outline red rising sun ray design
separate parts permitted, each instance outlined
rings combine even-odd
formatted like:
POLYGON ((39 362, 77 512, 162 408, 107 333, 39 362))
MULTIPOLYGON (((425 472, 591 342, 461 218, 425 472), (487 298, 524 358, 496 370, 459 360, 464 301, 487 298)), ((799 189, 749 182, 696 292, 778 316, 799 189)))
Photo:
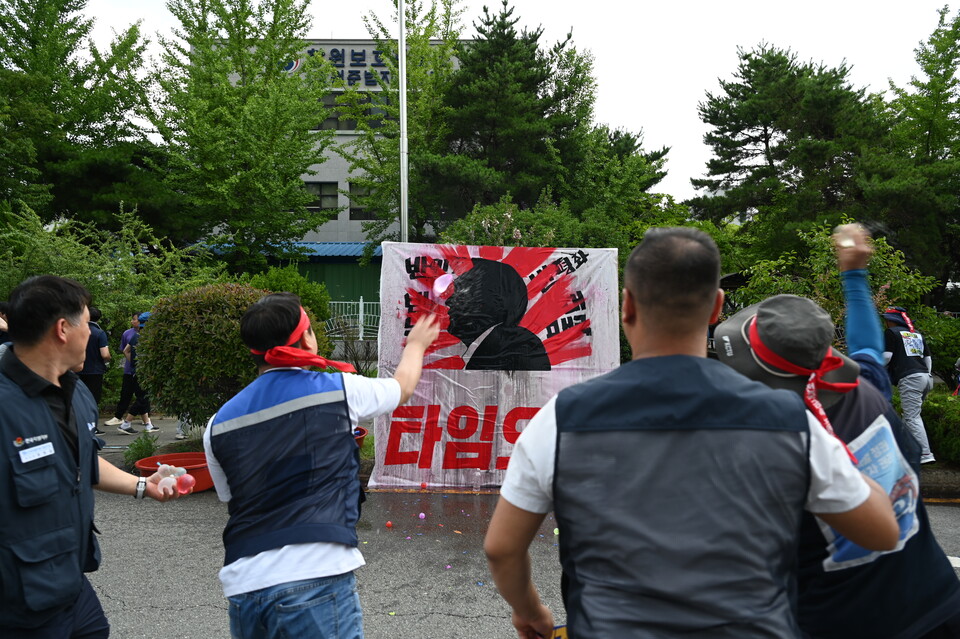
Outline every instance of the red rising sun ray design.
POLYGON ((473 263, 466 246, 444 245, 440 247, 441 254, 443 259, 448 261, 451 270, 453 274, 458 276, 469 270, 473 267, 473 263))
MULTIPOLYGON (((575 280, 571 274, 560 270, 559 266, 552 262, 557 249, 545 247, 515 247, 506 251, 501 247, 479 247, 477 258, 498 261, 508 265, 526 279, 539 268, 543 269, 527 283, 528 300, 536 300, 528 309, 519 325, 538 335, 564 315, 583 303, 582 297, 577 300, 572 290, 575 280)), ((440 335, 426 352, 432 354, 461 342, 447 331, 450 321, 445 301, 456 288, 456 283, 438 297, 432 294, 434 281, 446 272, 441 263, 446 260, 450 272, 458 277, 473 267, 473 260, 466 246, 443 245, 439 247, 441 255, 439 259, 425 259, 417 284, 426 287, 426 291, 407 288, 412 309, 407 312, 409 317, 414 323, 422 313, 434 313, 440 321, 440 335)), ((574 359, 590 356, 593 352, 589 337, 589 320, 560 332, 543 341, 552 366, 574 359)), ((461 356, 447 356, 425 364, 424 369, 464 369, 466 364, 461 356)))
POLYGON ((574 301, 571 289, 573 278, 568 274, 564 273, 547 292, 542 295, 526 313, 519 325, 534 333, 538 334, 563 315, 583 302, 579 300, 574 301))
POLYGON ((589 343, 585 344, 578 343, 585 337, 587 331, 590 327, 590 319, 578 324, 551 337, 543 342, 552 366, 575 359, 592 355, 592 348, 589 343))
POLYGON ((465 361, 459 356, 453 356, 440 359, 430 363, 423 365, 423 369, 433 369, 456 370, 463 370, 466 365, 465 361))
POLYGON ((502 262, 512 267, 525 279, 540 266, 545 263, 550 261, 556 248, 540 247, 518 247, 513 249, 503 258, 502 262))
POLYGON ((504 248, 496 246, 481 246, 479 249, 479 258, 494 261, 501 261, 503 257, 504 248))

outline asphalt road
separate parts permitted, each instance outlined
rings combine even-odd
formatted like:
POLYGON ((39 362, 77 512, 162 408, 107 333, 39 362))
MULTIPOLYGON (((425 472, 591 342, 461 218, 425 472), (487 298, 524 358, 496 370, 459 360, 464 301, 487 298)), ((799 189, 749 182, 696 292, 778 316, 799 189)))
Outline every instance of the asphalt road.
MULTIPOLYGON (((370 493, 358 529, 362 549, 368 565, 357 571, 367 639, 405 638, 442 639, 449 637, 514 638, 508 610, 491 582, 481 548, 483 535, 497 496, 493 495, 397 493, 370 493)), ((207 639, 229 637, 227 607, 216 575, 222 563, 221 532, 227 517, 226 508, 210 490, 166 504, 136 501, 129 497, 97 493, 97 518, 104 558, 101 570, 90 575, 118 638, 207 639)), ((548 517, 532 547, 534 578, 547 604, 563 621, 554 521, 548 517)), ((948 555, 960 558, 960 506, 931 505, 929 509, 934 530, 948 555)))
MULTIPOLYGON (((357 572, 367 638, 372 639, 391 637, 508 637, 513 636, 508 610, 490 580, 482 550, 483 535, 495 502, 496 495, 393 493, 371 493, 364 507, 358 530, 362 550, 368 564, 357 572)), ((113 627, 113 636, 124 638, 200 639, 229 637, 227 607, 216 575, 222 564, 221 532, 227 518, 226 507, 209 491, 164 504, 108 494, 98 494, 97 517, 104 560, 100 569, 90 576, 113 627)), ((553 520, 548 518, 533 548, 536 578, 547 604, 562 614, 553 520)))
MULTIPOLYGON (((375 492, 368 495, 357 530, 367 565, 357 573, 367 639, 515 638, 508 609, 491 582, 482 550, 483 538, 497 495, 375 492)), ((114 629, 111 636, 122 639, 217 639, 229 637, 227 607, 217 576, 223 557, 221 534, 227 519, 226 507, 211 490, 165 504, 98 492, 96 518, 104 557, 100 570, 89 575, 114 629)), ((532 546, 534 578, 546 604, 553 610, 559 624, 563 621, 554 519, 549 514, 532 546)), ((960 558, 960 506, 955 498, 944 503, 927 503, 933 528, 947 555, 960 558)), ((107 426, 105 458, 122 464, 122 450, 132 439, 107 426)), ((174 420, 155 420, 162 429, 160 444, 173 442, 174 420)), ((960 575, 960 559, 953 560, 960 575)))

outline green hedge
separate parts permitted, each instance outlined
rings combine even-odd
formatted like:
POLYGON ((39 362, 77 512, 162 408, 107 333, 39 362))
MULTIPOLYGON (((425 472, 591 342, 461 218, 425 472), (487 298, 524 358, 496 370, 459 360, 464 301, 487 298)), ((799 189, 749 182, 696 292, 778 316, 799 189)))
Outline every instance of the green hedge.
POLYGON ((929 394, 923 405, 922 415, 932 452, 938 461, 960 464, 960 397, 952 397, 952 389, 946 390, 938 387, 929 394))
MULTIPOLYGON (((141 331, 141 340, 138 349, 138 377, 158 408, 172 415, 188 415, 193 425, 203 425, 220 406, 253 380, 257 374, 256 366, 240 337, 240 320, 247 309, 267 292, 243 284, 221 283, 193 289, 161 299, 152 307, 153 316, 141 331)), ((314 313, 307 307, 312 320, 320 354, 327 357, 333 349, 314 313)))

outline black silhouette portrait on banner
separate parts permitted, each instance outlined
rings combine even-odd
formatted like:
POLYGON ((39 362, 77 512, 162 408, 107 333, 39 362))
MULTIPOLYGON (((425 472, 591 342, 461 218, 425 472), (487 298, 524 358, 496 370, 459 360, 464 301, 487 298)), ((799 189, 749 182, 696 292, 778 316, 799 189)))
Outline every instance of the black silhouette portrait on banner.
POLYGON ((527 288, 521 276, 509 265, 485 259, 474 259, 472 268, 453 280, 454 293, 447 300, 450 321, 448 332, 461 340, 468 349, 463 357, 466 370, 503 370, 546 371, 552 368, 543 342, 531 331, 518 325, 527 311, 527 288))

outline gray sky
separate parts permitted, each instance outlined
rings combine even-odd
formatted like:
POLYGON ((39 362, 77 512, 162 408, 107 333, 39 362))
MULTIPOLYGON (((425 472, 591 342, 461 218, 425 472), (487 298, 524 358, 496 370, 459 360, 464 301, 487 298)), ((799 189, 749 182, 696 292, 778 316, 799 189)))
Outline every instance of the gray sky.
MULTIPOLYGON (((774 0, 689 0, 685 2, 601 0, 574 2, 570 0, 511 0, 520 27, 544 26, 543 42, 549 44, 563 37, 572 28, 576 48, 593 52, 597 83, 596 122, 643 133, 646 149, 670 146, 667 177, 657 189, 681 200, 695 194, 688 179, 703 175, 710 150, 701 141, 706 129, 697 116, 697 106, 707 91, 717 91, 719 78, 730 78, 737 66, 736 47, 751 48, 762 42, 794 50, 799 58, 836 66, 845 60, 851 65, 854 85, 878 92, 887 90, 888 78, 903 86, 917 70, 913 49, 933 31, 943 0, 898 0, 810 0, 790 3, 774 0)), ((86 14, 96 20, 94 36, 100 43, 108 40, 112 31, 142 19, 145 34, 169 34, 175 23, 162 0, 88 0, 86 14)), ((328 2, 314 1, 311 5, 314 19, 310 38, 367 38, 361 16, 374 11, 386 22, 393 8, 389 0, 359 0, 328 2)), ((474 36, 473 26, 485 3, 493 11, 500 9, 499 1, 464 0, 464 37, 474 36)))

